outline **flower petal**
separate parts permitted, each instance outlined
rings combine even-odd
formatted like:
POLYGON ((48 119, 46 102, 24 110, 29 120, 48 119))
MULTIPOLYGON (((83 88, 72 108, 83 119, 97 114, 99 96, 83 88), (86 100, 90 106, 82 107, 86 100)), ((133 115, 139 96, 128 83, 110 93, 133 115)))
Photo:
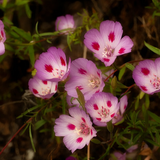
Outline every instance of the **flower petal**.
POLYGON ((119 22, 115 22, 108 20, 101 22, 100 27, 100 32, 103 38, 104 42, 108 45, 109 45, 113 48, 115 48, 118 44, 119 43, 122 36, 123 31, 122 28, 121 24, 119 22))

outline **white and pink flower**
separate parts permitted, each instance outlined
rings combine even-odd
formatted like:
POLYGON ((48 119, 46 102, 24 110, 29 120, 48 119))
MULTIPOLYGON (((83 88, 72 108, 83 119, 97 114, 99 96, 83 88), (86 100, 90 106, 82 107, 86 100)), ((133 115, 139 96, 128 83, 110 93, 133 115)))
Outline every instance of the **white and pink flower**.
POLYGON ((97 69, 96 65, 91 61, 83 58, 79 58, 73 61, 72 62, 70 71, 69 80, 65 85, 65 89, 67 92, 69 96, 77 98, 78 96, 76 90, 76 88, 79 88, 84 95, 85 100, 86 100, 90 99, 92 95, 103 90, 103 88, 105 85, 102 79, 102 74, 100 69, 97 69))
POLYGON ((106 126, 109 121, 113 119, 113 118, 116 114, 119 109, 119 107, 118 98, 114 96, 110 93, 101 92, 93 95, 87 102, 85 106, 88 112, 92 118, 94 123, 95 124, 99 126, 106 126))
POLYGON ((139 66, 138 64, 133 71, 133 75, 132 76, 137 86, 144 92, 148 94, 153 94, 159 92, 160 92, 160 62, 160 58, 158 58, 154 61, 150 60, 146 60, 139 62, 139 66))
POLYGON ((88 145, 91 139, 96 136, 96 130, 92 127, 92 123, 88 115, 82 110, 81 111, 78 107, 74 107, 69 109, 69 114, 72 116, 64 115, 59 115, 61 116, 57 119, 55 121, 54 131, 56 136, 64 136, 63 141, 65 145, 72 153, 77 149, 82 149, 86 144, 88 145))
POLYGON ((2 21, 0 19, 0 55, 4 54, 5 52, 5 47, 4 43, 6 39, 6 36, 4 30, 4 25, 2 21))
MULTIPOLYGON (((68 15, 57 17, 55 24, 55 30, 58 31, 65 29, 72 29, 72 30, 75 29, 75 24, 74 19, 72 15, 66 14, 68 15)), ((68 32, 68 31, 64 31, 61 33, 63 33, 67 34, 68 32)), ((72 31, 70 30, 69 30, 70 33, 72 31)))
POLYGON ((132 49, 133 44, 132 40, 127 36, 125 36, 121 39, 123 31, 122 28, 121 24, 119 22, 115 22, 108 20, 101 22, 100 27, 100 31, 99 31, 96 29, 92 29, 90 30, 84 35, 85 39, 84 38, 84 43, 88 49, 89 49, 96 54, 93 55, 98 58, 100 60, 107 66, 109 66, 115 61, 116 57, 127 53, 131 52, 131 47, 132 49))
POLYGON ((34 77, 30 79, 28 83, 29 87, 29 90, 37 97, 39 97, 43 99, 48 99, 52 97, 57 91, 58 82, 57 84, 57 82, 45 81, 41 80, 36 76, 34 76, 34 77))
POLYGON ((113 125, 114 124, 121 121, 122 119, 123 121, 123 115, 127 107, 128 103, 127 97, 125 94, 120 100, 119 105, 120 107, 118 111, 115 115, 112 120, 113 125))
POLYGON ((54 47, 50 47, 47 51, 47 52, 42 53, 39 57, 39 58, 35 63, 35 67, 37 71, 37 73, 36 74, 39 79, 45 80, 56 81, 54 82, 62 81, 66 79, 69 73, 70 65, 71 61, 69 58, 69 63, 67 68, 67 65, 65 53, 62 50, 62 49, 54 47))

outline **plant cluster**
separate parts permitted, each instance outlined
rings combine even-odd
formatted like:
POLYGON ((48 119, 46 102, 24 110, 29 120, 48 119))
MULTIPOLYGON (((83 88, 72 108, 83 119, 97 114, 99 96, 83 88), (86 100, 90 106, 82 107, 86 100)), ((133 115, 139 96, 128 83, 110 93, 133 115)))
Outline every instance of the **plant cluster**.
MULTIPOLYGON (((35 29, 36 33, 32 34, 14 26, 12 22, 5 16, 0 23, 0 56, 1 54, 0 63, 5 57, 7 52, 11 52, 16 48, 15 53, 21 57, 20 53, 24 52, 24 56, 28 56, 33 70, 32 77, 27 84, 30 91, 36 98, 36 105, 21 114, 18 118, 25 116, 30 116, 29 120, 17 131, 16 135, 24 128, 23 133, 28 129, 33 149, 36 150, 34 145, 32 133, 32 127, 41 132, 52 132, 53 136, 56 140, 57 146, 60 143, 58 137, 63 137, 63 142, 67 149, 71 151, 71 157, 68 157, 67 160, 76 159, 94 159, 90 153, 90 149, 93 143, 103 148, 104 152, 99 156, 99 160, 109 157, 112 159, 134 159, 135 157, 139 160, 145 155, 144 151, 150 145, 160 147, 160 117, 149 110, 150 102, 149 95, 157 94, 159 97, 160 87, 160 58, 130 61, 118 67, 115 63, 116 58, 125 54, 132 54, 132 48, 134 44, 132 40, 129 36, 122 36, 123 32, 123 28, 120 22, 109 20, 99 20, 98 16, 95 11, 90 17, 85 9, 83 14, 79 14, 83 19, 81 26, 76 26, 73 16, 68 14, 64 16, 57 17, 55 24, 55 32, 38 33, 38 22, 35 29), (72 60, 71 58, 67 61, 64 49, 53 46, 48 48, 47 51, 40 45, 43 40, 49 43, 52 38, 57 36, 63 36, 67 41, 68 46, 71 51, 74 44, 78 44, 85 47, 83 57, 72 60), (135 83, 128 87, 121 82, 125 75, 126 71, 130 71, 135 83), (135 98, 130 96, 132 87, 139 87, 139 92, 135 98), (87 145, 87 151, 86 156, 82 157, 76 151, 83 148, 87 145), (86 52, 86 48, 94 54, 94 60, 87 59, 86 52), (37 60, 35 58, 35 50, 40 48, 42 52, 37 60), (52 128, 42 128, 47 123, 51 124, 52 128), (132 98, 132 104, 128 103, 128 97, 132 98), (85 30, 83 41, 81 37, 84 30, 85 30), (101 66, 94 62, 100 62, 101 66), (136 154, 131 155, 133 152, 136 154)), ((1 9, 13 8, 14 6, 25 5, 27 15, 30 17, 30 12, 28 4, 29 1, 16 1, 14 5, 7 5, 7 1, 4 0, 2 4, 1 9)), ((160 55, 160 50, 145 42, 144 43, 148 48, 158 55, 160 55)), ((156 10, 153 16, 159 16, 158 10, 160 5, 159 1, 153 0, 156 10)), ((7 144, 1 152, 6 148, 7 144)))

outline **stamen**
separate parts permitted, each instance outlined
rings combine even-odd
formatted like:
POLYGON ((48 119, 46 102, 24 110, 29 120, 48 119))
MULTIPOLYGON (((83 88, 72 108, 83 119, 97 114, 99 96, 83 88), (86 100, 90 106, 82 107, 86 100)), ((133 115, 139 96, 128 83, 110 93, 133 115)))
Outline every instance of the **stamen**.
POLYGON ((102 110, 101 108, 100 112, 98 112, 99 115, 104 118, 108 117, 109 113, 110 115, 110 110, 105 108, 102 106, 102 110))
POLYGON ((102 57, 106 57, 104 58, 111 57, 112 56, 114 49, 110 48, 112 47, 108 45, 109 46, 105 47, 102 53, 102 57))
POLYGON ((50 94, 51 90, 50 87, 45 87, 47 88, 41 88, 42 91, 42 95, 45 95, 50 94))
POLYGON ((88 135, 90 134, 90 129, 85 122, 83 122, 80 124, 80 128, 79 129, 75 128, 75 132, 79 135, 83 135, 82 134, 87 136, 88 135))
POLYGON ((91 79, 88 80, 89 84, 88 85, 92 88, 94 89, 99 87, 100 83, 100 82, 99 78, 95 77, 92 75, 91 74, 91 79))
POLYGON ((159 89, 160 87, 160 78, 155 75, 153 75, 153 79, 151 80, 150 81, 150 82, 153 86, 154 88, 159 89))

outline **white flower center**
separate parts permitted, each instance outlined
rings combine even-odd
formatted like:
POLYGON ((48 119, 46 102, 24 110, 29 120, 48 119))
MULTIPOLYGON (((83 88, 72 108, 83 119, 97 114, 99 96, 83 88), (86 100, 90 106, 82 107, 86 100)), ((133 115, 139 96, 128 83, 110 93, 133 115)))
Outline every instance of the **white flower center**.
POLYGON ((50 87, 45 87, 47 88, 41 88, 42 91, 42 95, 45 95, 50 94, 51 90, 50 87))
POLYGON ((105 47, 102 53, 102 57, 107 58, 107 57, 111 57, 113 55, 114 49, 110 48, 112 47, 108 45, 109 46, 105 47))
POLYGON ((53 69, 52 73, 55 78, 57 78, 61 79, 64 75, 65 71, 64 70, 56 69, 53 68, 53 69))
POLYGON ((79 131, 76 127, 75 129, 78 135, 82 135, 81 134, 85 135, 89 135, 90 133, 90 129, 85 122, 82 122, 80 125, 79 131))
POLYGON ((92 88, 94 89, 99 87, 100 83, 100 82, 99 78, 95 77, 92 75, 91 75, 89 80, 87 81, 89 82, 88 85, 92 88))
POLYGON ((150 80, 150 82, 153 86, 154 88, 159 89, 160 89, 160 78, 155 75, 154 75, 152 80, 150 80))
POLYGON ((104 109, 103 105, 100 111, 101 112, 98 112, 99 115, 104 118, 108 117, 109 113, 110 115, 110 110, 105 108, 104 109))

